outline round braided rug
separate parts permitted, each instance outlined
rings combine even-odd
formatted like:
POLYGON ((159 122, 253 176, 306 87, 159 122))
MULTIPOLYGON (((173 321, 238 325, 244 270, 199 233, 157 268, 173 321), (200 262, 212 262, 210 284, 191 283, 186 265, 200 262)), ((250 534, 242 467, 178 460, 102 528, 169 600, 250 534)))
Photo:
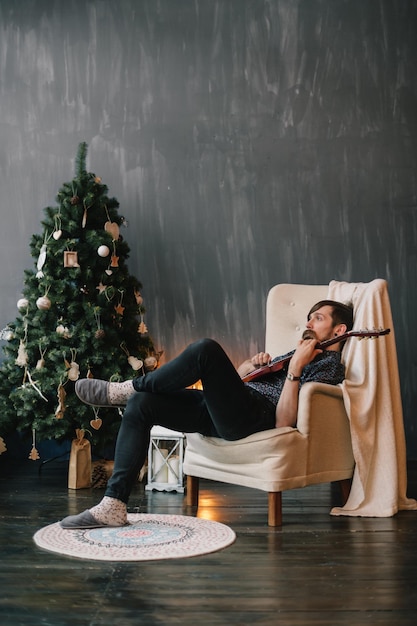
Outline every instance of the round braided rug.
POLYGON ((108 561, 141 561, 178 558, 183 558, 206 554, 222 549, 232 544, 236 538, 234 531, 224 524, 199 518, 178 515, 128 514, 129 526, 76 530, 62 529, 58 522, 47 526, 37 531, 33 538, 37 546, 45 550, 80 559, 108 561))

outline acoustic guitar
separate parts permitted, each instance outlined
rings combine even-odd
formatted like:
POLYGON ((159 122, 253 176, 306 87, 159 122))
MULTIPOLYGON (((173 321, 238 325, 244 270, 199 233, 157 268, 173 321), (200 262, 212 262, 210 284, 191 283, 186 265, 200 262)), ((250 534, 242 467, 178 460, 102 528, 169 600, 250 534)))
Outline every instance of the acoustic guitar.
MULTIPOLYGON (((316 344, 316 348, 324 350, 334 344, 345 340, 352 337, 367 338, 377 338, 380 336, 390 334, 390 328, 385 328, 387 329, 375 330, 349 331, 341 335, 336 336, 332 338, 316 344)), ((292 358, 292 354, 270 364, 259 367, 241 379, 245 382, 249 382, 282 370, 285 366, 292 358)))

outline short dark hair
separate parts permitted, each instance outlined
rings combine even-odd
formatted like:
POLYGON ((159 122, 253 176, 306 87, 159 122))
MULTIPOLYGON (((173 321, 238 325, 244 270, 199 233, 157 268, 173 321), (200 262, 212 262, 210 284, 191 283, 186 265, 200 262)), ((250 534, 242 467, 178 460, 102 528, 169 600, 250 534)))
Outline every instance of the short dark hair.
POLYGON ((340 324, 345 324, 347 328, 347 331, 351 330, 353 326, 353 308, 351 305, 343 304, 343 303, 331 300, 321 300, 314 305, 309 311, 307 319, 310 319, 311 314, 324 306, 329 306, 332 308, 332 312, 333 326, 340 324))

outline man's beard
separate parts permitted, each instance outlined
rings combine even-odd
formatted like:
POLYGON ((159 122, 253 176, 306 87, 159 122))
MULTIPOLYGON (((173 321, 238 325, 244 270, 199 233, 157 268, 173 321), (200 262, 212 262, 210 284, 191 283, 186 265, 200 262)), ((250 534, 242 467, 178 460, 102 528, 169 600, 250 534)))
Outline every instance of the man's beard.
POLYGON ((331 340, 329 339, 333 339, 334 335, 332 334, 319 341, 318 341, 316 333, 311 329, 307 329, 303 332, 302 337, 302 339, 305 340, 311 339, 315 339, 320 343, 322 343, 331 340))

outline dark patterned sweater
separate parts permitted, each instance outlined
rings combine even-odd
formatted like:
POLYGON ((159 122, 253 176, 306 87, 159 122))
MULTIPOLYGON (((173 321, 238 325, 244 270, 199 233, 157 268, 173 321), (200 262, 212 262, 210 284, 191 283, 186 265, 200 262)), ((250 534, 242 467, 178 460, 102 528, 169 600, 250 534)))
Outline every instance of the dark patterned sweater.
MULTIPOLYGON (((313 361, 305 366, 301 375, 300 386, 307 382, 321 382, 335 385, 341 383, 345 377, 345 370, 344 366, 341 362, 341 352, 325 350, 315 357, 313 361)), ((264 378, 245 383, 249 387, 259 393, 266 400, 276 406, 278 402, 285 382, 287 371, 286 365, 282 370, 265 376, 264 378)), ((285 355, 274 358, 271 362, 272 363, 293 355, 293 351, 285 355)))

